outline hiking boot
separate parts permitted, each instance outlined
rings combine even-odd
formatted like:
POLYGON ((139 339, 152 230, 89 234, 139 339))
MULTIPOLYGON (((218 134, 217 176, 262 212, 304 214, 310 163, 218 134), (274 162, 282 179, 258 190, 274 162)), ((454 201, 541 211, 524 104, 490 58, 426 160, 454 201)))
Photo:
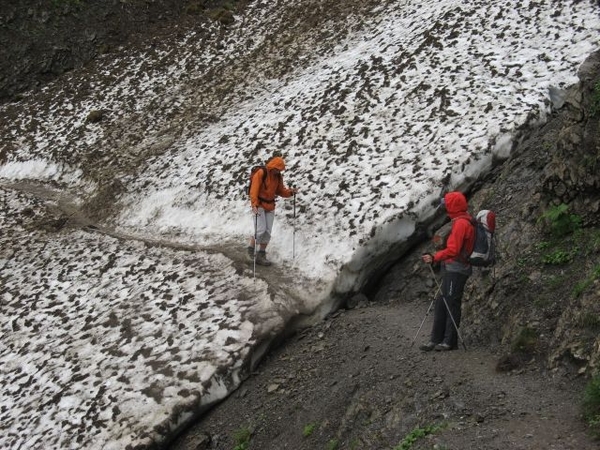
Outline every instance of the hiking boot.
POLYGON ((427 352, 434 350, 435 347, 436 349, 437 344, 433 342, 429 342, 427 343, 422 345, 418 348, 422 351, 427 352))
POLYGON ((259 251, 256 256, 256 264, 264 266, 268 266, 272 265, 272 262, 267 259, 265 251, 259 251))
POLYGON ((254 258, 255 248, 252 246, 248 246, 247 249, 248 255, 251 260, 255 259, 254 258))
POLYGON ((438 344, 434 347, 435 351, 450 351, 455 349, 455 348, 448 344, 444 343, 439 343, 441 344, 438 344))

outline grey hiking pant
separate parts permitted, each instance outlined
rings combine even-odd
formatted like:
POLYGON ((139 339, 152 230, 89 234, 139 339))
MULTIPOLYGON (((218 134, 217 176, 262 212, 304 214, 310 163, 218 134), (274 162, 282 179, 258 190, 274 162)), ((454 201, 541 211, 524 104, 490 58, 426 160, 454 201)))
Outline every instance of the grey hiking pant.
POLYGON ((253 237, 255 237, 257 245, 264 244, 268 244, 270 240, 274 221, 274 211, 266 211, 262 208, 258 208, 258 212, 257 216, 252 215, 253 223, 253 230, 254 232, 253 237))
POLYGON ((448 310, 449 309, 456 324, 456 328, 460 326, 462 297, 463 296, 464 288, 469 276, 461 273, 444 271, 441 284, 441 294, 436 299, 434 309, 434 314, 433 325, 431 335, 431 342, 438 344, 443 343, 447 344, 454 348, 458 347, 458 334, 448 310), (444 298, 448 306, 444 303, 444 298))

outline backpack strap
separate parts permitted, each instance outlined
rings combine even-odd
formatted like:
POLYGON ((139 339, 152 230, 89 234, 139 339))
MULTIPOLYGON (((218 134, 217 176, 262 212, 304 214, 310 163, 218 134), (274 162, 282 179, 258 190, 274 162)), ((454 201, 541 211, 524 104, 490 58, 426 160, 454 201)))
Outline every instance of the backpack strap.
POLYGON ((268 171, 266 166, 262 166, 261 169, 263 172, 263 174, 262 181, 264 187, 265 185, 268 174, 268 171))
MULTIPOLYGON (((463 239, 463 244, 460 251, 458 255, 457 255, 461 262, 465 264, 469 264, 470 254, 466 251, 465 244, 464 240, 463 239)), ((476 230, 475 226, 476 228, 477 223, 476 219, 471 216, 468 217, 464 216, 460 216, 453 219, 452 218, 452 222, 461 219, 468 221, 474 229, 474 233, 476 230)))
MULTIPOLYGON (((263 171, 262 181, 263 187, 266 187, 266 182, 268 174, 268 170, 265 164, 260 169, 258 169, 263 171)), ((272 204, 270 203, 275 203, 275 199, 266 199, 262 197, 259 196, 258 198, 260 202, 272 204)))

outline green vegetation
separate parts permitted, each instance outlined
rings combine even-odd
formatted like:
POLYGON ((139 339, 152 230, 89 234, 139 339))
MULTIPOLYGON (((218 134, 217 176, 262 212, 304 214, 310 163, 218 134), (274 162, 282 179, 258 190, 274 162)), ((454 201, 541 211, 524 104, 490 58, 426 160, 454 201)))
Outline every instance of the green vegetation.
POLYGON ((251 436, 251 432, 249 427, 243 427, 234 433, 234 438, 236 445, 233 450, 247 450, 249 446, 251 436))
POLYGON ((547 241, 543 241, 536 245, 536 249, 542 253, 541 260, 544 265, 562 265, 571 263, 574 259, 580 250, 579 244, 585 242, 585 234, 582 229, 582 220, 580 216, 570 213, 566 204, 550 207, 538 220, 538 223, 542 225, 542 229, 551 239, 547 241))
POLYGON ((329 441, 326 446, 326 450, 337 450, 339 447, 339 442, 337 439, 333 439, 329 441))
POLYGON ((547 253, 542 256, 542 262, 547 265, 563 265, 572 262, 576 253, 577 249, 575 249, 568 251, 560 249, 556 249, 547 253))
POLYGON ((424 427, 417 427, 412 430, 401 442, 398 446, 394 447, 394 450, 409 450, 413 445, 416 441, 436 432, 445 427, 442 425, 431 425, 424 427))
POLYGON ((314 431, 316 426, 314 423, 310 423, 305 426, 303 430, 303 435, 304 437, 308 437, 311 436, 314 431))
POLYGON ((544 265, 560 265, 567 264, 573 261, 579 249, 578 247, 573 247, 569 241, 562 239, 555 239, 553 242, 543 241, 539 243, 534 247, 541 252, 541 260, 544 265), (568 249, 564 249, 564 247, 568 247, 568 249))
POLYGON ((524 268, 529 266, 531 263, 529 259, 529 258, 522 256, 520 257, 518 257, 516 261, 516 265, 520 268, 524 268))
POLYGON ((584 419, 593 435, 596 439, 600 439, 600 375, 595 375, 590 381, 585 388, 584 393, 582 407, 584 419))
POLYGON ((535 245, 536 249, 541 250, 546 250, 550 248, 551 244, 550 242, 546 241, 541 241, 535 245))
POLYGON ((576 283, 573 292, 574 297, 578 297, 584 292, 591 286, 592 286, 595 280, 600 279, 600 265, 598 265, 593 268, 592 272, 589 276, 582 280, 576 283))
POLYGON ((561 205, 551 207, 538 219, 538 223, 542 223, 545 231, 555 238, 561 238, 568 235, 581 228, 581 217, 575 214, 570 214, 568 210, 568 205, 564 204, 559 204, 561 205))

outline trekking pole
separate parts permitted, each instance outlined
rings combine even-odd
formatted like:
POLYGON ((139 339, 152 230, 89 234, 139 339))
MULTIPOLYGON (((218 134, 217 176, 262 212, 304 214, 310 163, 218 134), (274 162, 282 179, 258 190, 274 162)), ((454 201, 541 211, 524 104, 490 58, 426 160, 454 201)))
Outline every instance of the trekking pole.
POLYGON ((253 268, 253 277, 255 280, 256 272, 256 267, 257 247, 257 229, 258 213, 254 213, 254 247, 253 268))
POLYGON ((293 197, 293 259, 295 259, 295 244, 296 224, 296 192, 294 192, 293 197))
POLYGON ((442 299, 444 303, 457 333, 458 337, 462 344, 465 351, 467 351, 467 348, 465 343, 461 335, 457 325, 455 321, 451 311, 443 293, 441 289, 441 285, 438 281, 433 270, 433 268, 431 264, 429 264, 429 267, 432 274, 434 280, 440 291, 442 299))
POLYGON ((414 344, 426 320, 435 302, 438 292, 440 292, 440 287, 438 286, 433 296, 433 298, 420 325, 412 341, 410 346, 412 347, 414 344))

